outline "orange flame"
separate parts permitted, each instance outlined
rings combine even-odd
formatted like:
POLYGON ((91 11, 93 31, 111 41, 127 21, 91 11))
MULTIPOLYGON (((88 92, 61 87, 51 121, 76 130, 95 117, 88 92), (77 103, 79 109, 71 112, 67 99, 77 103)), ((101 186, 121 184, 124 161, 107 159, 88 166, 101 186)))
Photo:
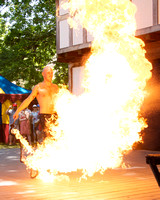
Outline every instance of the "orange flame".
POLYGON ((83 84, 85 91, 82 95, 78 96, 73 95, 67 89, 61 89, 56 99, 55 109, 58 114, 58 127, 51 124, 49 130, 58 136, 56 140, 46 139, 42 145, 38 145, 37 149, 32 155, 27 157, 27 165, 31 168, 37 169, 44 178, 48 175, 53 174, 52 180, 61 173, 65 173, 81 169, 83 173, 82 177, 91 176, 96 172, 102 173, 108 168, 114 168, 122 165, 123 155, 124 151, 130 151, 134 142, 141 140, 139 132, 147 126, 143 117, 140 117, 140 109, 146 94, 145 88, 146 82, 151 76, 151 72, 152 66, 145 57, 144 42, 135 37, 136 24, 134 18, 136 7, 128 0, 71 0, 63 5, 70 10, 70 17, 68 21, 73 28, 79 23, 93 35, 94 40, 92 43, 92 54, 85 64, 85 70, 83 84))
POLYGON ((12 134, 14 134, 16 138, 20 140, 22 145, 24 146, 24 148, 27 153, 31 153, 32 154, 33 153, 33 149, 29 144, 27 140, 20 134, 19 130, 15 129, 13 129, 11 130, 12 134))

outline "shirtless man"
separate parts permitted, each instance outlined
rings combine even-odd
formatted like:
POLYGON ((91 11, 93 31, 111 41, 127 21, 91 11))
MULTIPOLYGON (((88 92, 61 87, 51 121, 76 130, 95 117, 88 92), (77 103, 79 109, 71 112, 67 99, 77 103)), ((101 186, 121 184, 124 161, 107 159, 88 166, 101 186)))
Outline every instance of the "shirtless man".
POLYGON ((54 102, 57 94, 59 90, 57 85, 52 83, 53 74, 53 70, 51 66, 45 66, 42 72, 43 80, 44 78, 43 82, 41 82, 34 87, 31 94, 29 95, 27 99, 26 98, 18 108, 13 116, 13 117, 15 121, 18 117, 19 112, 26 108, 31 102, 36 97, 40 106, 40 121, 41 123, 44 136, 45 137, 47 136, 47 132, 45 132, 45 127, 46 129, 45 122, 46 124, 46 119, 53 117, 56 118, 57 116, 54 110, 54 102))

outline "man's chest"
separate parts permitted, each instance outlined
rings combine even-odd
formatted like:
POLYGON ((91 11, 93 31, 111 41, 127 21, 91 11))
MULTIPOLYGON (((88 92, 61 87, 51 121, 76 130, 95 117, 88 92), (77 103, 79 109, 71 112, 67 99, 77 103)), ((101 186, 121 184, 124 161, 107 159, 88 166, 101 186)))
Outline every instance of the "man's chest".
POLYGON ((44 96, 49 97, 53 96, 53 95, 55 92, 53 87, 46 87, 42 88, 39 88, 38 93, 39 96, 44 96))

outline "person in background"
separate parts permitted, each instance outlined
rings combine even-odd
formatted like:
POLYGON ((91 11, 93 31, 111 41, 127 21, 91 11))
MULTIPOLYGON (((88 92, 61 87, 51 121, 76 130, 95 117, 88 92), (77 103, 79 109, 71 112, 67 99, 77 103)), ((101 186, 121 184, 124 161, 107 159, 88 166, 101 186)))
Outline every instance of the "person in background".
POLYGON ((12 145, 16 143, 16 139, 14 135, 11 133, 11 129, 14 128, 19 129, 19 121, 17 117, 17 120, 14 122, 13 116, 15 113, 17 109, 17 105, 18 104, 14 103, 13 104, 9 106, 10 107, 6 110, 6 114, 9 115, 9 145, 12 145))
POLYGON ((40 107, 38 103, 37 105, 37 112, 39 115, 40 111, 40 107))
POLYGON ((37 120, 35 121, 35 125, 37 140, 37 142, 40 143, 42 142, 41 132, 42 130, 40 120, 40 107, 38 103, 37 105, 37 112, 38 116, 37 114, 37 120))
POLYGON ((35 122, 36 122, 38 118, 37 105, 34 104, 33 106, 33 110, 30 114, 31 122, 32 126, 33 138, 33 142, 36 143, 37 142, 36 131, 36 127, 35 122))
POLYGON ((31 111, 27 108, 26 108, 19 113, 20 129, 20 133, 23 137, 27 137, 29 144, 30 146, 31 144, 31 134, 30 119, 30 115, 31 111))

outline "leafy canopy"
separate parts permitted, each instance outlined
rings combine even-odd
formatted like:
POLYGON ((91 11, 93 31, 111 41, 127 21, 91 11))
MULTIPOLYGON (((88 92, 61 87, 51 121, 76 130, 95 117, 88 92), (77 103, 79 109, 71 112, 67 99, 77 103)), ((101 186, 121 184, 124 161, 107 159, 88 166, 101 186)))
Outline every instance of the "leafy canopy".
POLYGON ((0 12, 1 10, 0 19, 0 74, 11 81, 16 81, 17 85, 25 84, 23 86, 27 89, 31 89, 33 85, 37 84, 38 82, 42 81, 42 77, 41 72, 44 66, 50 63, 55 63, 55 78, 54 82, 58 84, 68 84, 68 68, 66 64, 56 62, 56 19, 55 15, 56 9, 55 4, 55 0, 5 0, 0 2, 0 12))

